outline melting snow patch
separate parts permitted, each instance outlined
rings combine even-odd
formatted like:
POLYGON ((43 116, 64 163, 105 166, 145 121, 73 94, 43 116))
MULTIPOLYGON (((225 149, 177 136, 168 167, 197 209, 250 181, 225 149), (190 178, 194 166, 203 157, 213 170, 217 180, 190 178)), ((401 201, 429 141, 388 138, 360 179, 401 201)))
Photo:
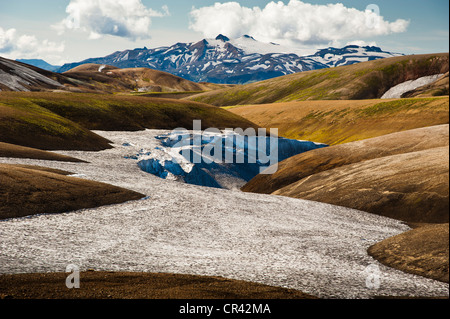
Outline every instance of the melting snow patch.
POLYGON ((414 90, 418 88, 432 83, 436 81, 441 77, 444 75, 442 74, 439 74, 435 75, 422 77, 418 79, 404 82, 393 87, 384 94, 381 98, 382 99, 401 98, 402 95, 407 92, 414 90))
POLYGON ((87 177, 87 175, 83 174, 70 174, 72 175, 68 175, 68 177, 83 178, 87 177))

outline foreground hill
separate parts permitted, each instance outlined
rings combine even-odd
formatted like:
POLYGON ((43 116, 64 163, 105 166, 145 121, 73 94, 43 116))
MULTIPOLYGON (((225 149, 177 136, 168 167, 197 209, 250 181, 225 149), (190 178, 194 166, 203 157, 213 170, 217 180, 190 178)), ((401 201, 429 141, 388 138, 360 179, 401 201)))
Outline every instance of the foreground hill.
POLYGON ((173 129, 181 127, 192 129, 193 119, 202 120, 203 128, 214 127, 218 128, 257 127, 253 123, 225 110, 208 105, 194 102, 164 99, 128 96, 62 93, 44 93, 2 92, 0 96, 0 142, 14 144, 47 150, 99 150, 110 148, 109 141, 91 132, 90 130, 133 131, 147 129, 173 129))
POLYGON ((278 170, 275 174, 269 175, 260 174, 253 179, 242 188, 243 191, 250 192, 269 194, 315 174, 347 165, 389 156, 432 149, 449 145, 449 125, 439 125, 400 132, 355 142, 342 144, 315 150, 294 156, 279 163, 278 170))
POLYGON ((424 226, 385 240, 372 246, 368 250, 369 254, 384 264, 401 270, 407 272, 427 277, 449 283, 449 223, 445 224, 431 225, 424 226))
POLYGON ((429 75, 444 74, 449 71, 449 53, 418 55, 396 57, 360 63, 347 66, 303 72, 284 76, 264 81, 212 92, 204 93, 190 97, 189 99, 219 106, 227 106, 251 104, 260 104, 301 100, 350 100, 379 98, 392 87, 409 80, 413 80, 429 75))
POLYGON ((352 208, 409 222, 442 223, 448 222, 449 162, 448 157, 449 125, 441 125, 396 133, 366 140, 323 148, 295 156, 280 163, 278 172, 272 175, 259 175, 243 187, 243 191, 279 195, 328 203, 352 208))
POLYGON ((252 105, 232 108, 228 109, 234 113, 248 119, 262 127, 279 129, 279 135, 289 138, 308 140, 332 145, 366 139, 405 130, 449 123, 449 97, 439 97, 437 98, 423 98, 380 100, 336 101, 306 101, 268 104, 264 105, 252 105))
POLYGON ((71 177, 44 169, 18 166, 4 164, 0 164, 0 203, 0 219, 4 219, 21 217, 39 214, 50 214, 61 213, 86 208, 91 208, 106 205, 120 203, 131 200, 136 200, 145 197, 144 195, 117 187, 105 184, 71 177))
POLYGON ((132 273, 98 272, 90 271, 79 274, 83 285, 78 289, 68 289, 60 283, 66 281, 67 273, 26 274, 8 275, 0 275, 0 296, 7 296, 14 299, 152 299, 317 299, 317 298, 297 290, 270 286, 246 281, 226 279, 227 278, 161 273, 132 273))
POLYGON ((0 57, 0 91, 63 91, 93 93, 126 93, 138 91, 148 92, 201 92, 224 87, 230 87, 215 84, 203 83, 195 83, 165 72, 158 71, 147 68, 119 69, 107 65, 89 64, 80 66, 61 74, 45 70, 34 66, 0 57))
POLYGON ((348 165, 325 171, 315 174, 275 191, 273 194, 322 202, 356 209, 409 222, 423 223, 449 223, 449 148, 447 146, 428 150, 383 157, 348 165))

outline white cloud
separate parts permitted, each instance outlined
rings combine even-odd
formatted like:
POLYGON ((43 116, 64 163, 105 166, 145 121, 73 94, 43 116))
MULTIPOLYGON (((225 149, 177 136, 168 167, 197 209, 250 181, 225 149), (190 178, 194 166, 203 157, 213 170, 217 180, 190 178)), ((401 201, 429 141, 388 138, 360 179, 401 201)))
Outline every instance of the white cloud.
POLYGON ((362 40, 356 40, 354 41, 350 41, 346 43, 347 47, 349 45, 356 45, 361 47, 370 46, 378 46, 376 42, 374 41, 367 42, 362 40))
POLYGON ((323 5, 315 5, 296 0, 292 0, 287 4, 280 2, 269 2, 265 8, 254 7, 250 8, 241 6, 238 2, 215 3, 214 5, 200 8, 193 8, 190 14, 191 18, 190 28, 195 31, 201 32, 207 37, 214 37, 221 33, 230 37, 235 38, 246 34, 251 35, 262 41, 301 45, 324 45, 343 40, 365 39, 371 37, 406 31, 410 21, 399 19, 393 22, 386 21, 382 16, 371 10, 360 11, 354 8, 347 8, 342 3, 323 5))
POLYGON ((64 52, 65 47, 64 43, 58 43, 47 40, 38 40, 34 35, 18 34, 17 30, 13 28, 6 30, 0 27, 0 55, 7 58, 16 59, 20 58, 31 59, 41 58, 51 63, 60 60, 60 54, 64 52))
POLYGON ((150 38, 150 28, 153 17, 162 17, 170 14, 167 6, 163 6, 161 11, 156 11, 147 7, 139 0, 71 0, 66 9, 68 15, 64 20, 53 26, 60 34, 67 30, 82 30, 89 33, 89 39, 97 39, 105 35, 117 36, 135 40, 139 38, 145 39, 150 38))

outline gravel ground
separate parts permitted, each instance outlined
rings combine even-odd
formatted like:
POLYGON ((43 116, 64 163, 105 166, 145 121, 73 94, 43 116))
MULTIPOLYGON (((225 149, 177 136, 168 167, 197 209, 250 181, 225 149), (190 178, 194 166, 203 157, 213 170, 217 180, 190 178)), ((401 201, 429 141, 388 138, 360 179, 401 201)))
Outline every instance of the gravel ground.
POLYGON ((68 264, 76 264, 83 270, 180 273, 185 274, 218 276, 295 289, 323 298, 369 298, 373 296, 418 296, 422 297, 449 296, 448 284, 405 273, 380 264, 367 254, 367 248, 377 242, 411 229, 398 221, 346 208, 297 199, 202 187, 164 180, 139 170, 136 161, 123 156, 136 154, 141 148, 152 149, 159 142, 152 137, 168 131, 149 130, 138 132, 95 132, 115 142, 116 148, 100 152, 57 152, 91 162, 89 163, 69 163, 33 160, 0 158, 0 162, 39 165, 71 171, 83 178, 109 183, 149 195, 147 199, 57 215, 44 215, 0 221, 0 274, 47 272, 64 272, 68 264), (133 146, 121 146, 128 141, 133 146))

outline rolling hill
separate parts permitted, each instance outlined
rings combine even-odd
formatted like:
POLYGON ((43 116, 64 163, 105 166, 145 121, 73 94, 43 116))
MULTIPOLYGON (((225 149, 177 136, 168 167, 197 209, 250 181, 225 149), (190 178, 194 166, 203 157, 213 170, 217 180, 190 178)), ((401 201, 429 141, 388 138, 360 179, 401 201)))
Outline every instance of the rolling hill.
POLYGON ((432 149, 449 145, 449 125, 440 125, 438 126, 428 127, 394 133, 378 137, 355 142, 347 143, 319 149, 300 154, 287 159, 279 163, 278 170, 275 174, 270 175, 260 174, 254 178, 242 188, 242 191, 269 194, 281 189, 310 176, 318 173, 352 164, 384 157, 389 156, 432 149))
POLYGON ((64 76, 29 65, 0 57, 0 91, 23 91, 52 90, 61 89, 65 80, 64 76))
POLYGON ((0 220, 4 219, 21 217, 45 213, 50 214, 61 213, 86 208, 90 208, 133 200, 141 199, 145 196, 136 192, 102 183, 70 177, 47 169, 0 164, 0 203, 0 220))
POLYGON ((279 129, 279 135, 288 138, 307 140, 332 145, 356 141, 401 131, 423 127, 449 123, 449 97, 434 97, 429 98, 394 99, 388 100, 363 100, 351 101, 347 100, 331 101, 304 101, 235 107, 226 109, 234 113, 250 120, 261 127, 279 129))
POLYGON ((51 72, 34 66, 0 57, 0 91, 60 91, 94 93, 111 93, 150 92, 190 92, 197 93, 231 86, 206 83, 198 83, 192 82, 165 72, 154 70, 147 68, 119 69, 107 65, 93 64, 88 64, 77 67, 62 74, 51 72))
POLYGON ((0 97, 0 142, 13 144, 47 150, 101 150, 110 148, 109 141, 91 132, 90 130, 129 131, 143 130, 147 128, 160 129, 173 129, 181 127, 192 129, 194 119, 202 120, 203 128, 214 127, 220 128, 251 127, 257 127, 253 123, 239 116, 225 110, 208 105, 194 102, 133 96, 38 92, 1 92, 0 97))
POLYGON ((84 64, 62 73, 67 77, 81 81, 89 85, 92 89, 107 92, 131 92, 136 91, 144 93, 147 92, 191 92, 195 93, 207 91, 220 88, 228 87, 230 86, 205 83, 198 83, 186 80, 180 77, 164 72, 147 68, 136 68, 120 69, 109 65, 93 64, 84 64))
POLYGON ((55 153, 27 147, 11 144, 0 142, 0 157, 13 158, 23 158, 45 160, 53 161, 74 162, 83 162, 83 161, 75 158, 55 153))
POLYGON ((220 277, 200 276, 164 273, 110 272, 89 271, 81 273, 83 284, 82 289, 67 289, 61 284, 67 277, 67 273, 45 273, 4 275, 0 276, 0 296, 5 295, 13 299, 94 299, 98 300, 107 299, 152 299, 156 300, 167 299, 292 299, 318 299, 318 298, 297 290, 271 286, 240 280, 233 280, 220 277))
POLYGON ((258 175, 242 188, 243 191, 278 195, 305 199, 353 208, 368 212, 415 223, 443 223, 448 222, 449 163, 448 159, 449 125, 440 125, 395 133, 361 141, 333 146, 312 151, 292 157, 280 163, 277 173, 270 175, 258 175))
POLYGON ((417 228, 405 233, 387 239, 370 247, 368 251, 370 255, 385 265, 407 272, 427 277, 449 283, 449 224, 428 225, 417 228))
POLYGON ((307 100, 348 100, 371 99, 379 98, 392 87, 409 80, 414 80, 421 77, 430 75, 443 74, 449 71, 449 53, 417 55, 395 57, 337 67, 298 73, 227 89, 204 93, 190 97, 189 99, 219 106, 229 106, 307 100))
POLYGON ((65 72, 82 64, 91 63, 111 65, 121 68, 137 68, 144 67, 164 71, 192 81, 228 84, 242 84, 259 81, 294 73, 357 63, 401 55, 397 53, 386 52, 377 47, 349 45, 343 48, 336 48, 332 47, 320 50, 313 55, 303 55, 298 49, 286 47, 273 43, 263 43, 248 35, 235 39, 231 39, 221 34, 214 38, 210 38, 191 43, 177 43, 173 45, 150 49, 142 48, 131 50, 118 51, 104 57, 91 58, 79 62, 69 63, 61 67, 57 72, 65 72))

